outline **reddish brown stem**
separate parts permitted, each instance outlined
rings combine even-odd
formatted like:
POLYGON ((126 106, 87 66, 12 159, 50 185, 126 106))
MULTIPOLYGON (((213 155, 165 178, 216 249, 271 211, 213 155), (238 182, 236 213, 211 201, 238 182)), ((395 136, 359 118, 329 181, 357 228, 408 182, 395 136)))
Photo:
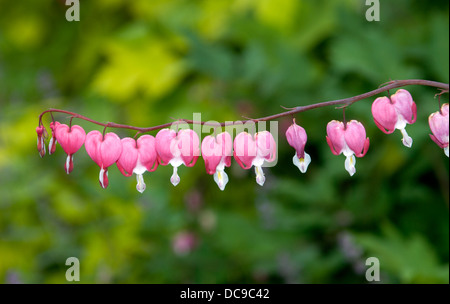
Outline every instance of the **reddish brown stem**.
MULTIPOLYGON (((449 89, 449 84, 427 80, 415 79, 409 79, 405 80, 394 80, 387 83, 387 84, 369 92, 348 98, 316 103, 304 106, 295 107, 288 111, 264 117, 242 121, 242 123, 274 120, 283 117, 327 106, 340 105, 348 106, 356 102, 396 88, 412 85, 418 85, 434 87, 441 89, 444 93, 448 93, 449 89)), ((39 125, 42 125, 42 116, 46 113, 58 112, 71 115, 75 118, 81 119, 101 126, 113 128, 121 128, 135 130, 140 133, 144 133, 169 127, 174 123, 167 123, 155 126, 144 128, 120 124, 110 122, 105 124, 76 113, 64 110, 56 109, 50 109, 43 112, 39 115, 39 125)), ((190 124, 198 124, 203 125, 218 126, 217 124, 200 121, 196 121, 181 119, 178 121, 190 124)), ((219 125, 223 127, 225 126, 234 124, 234 122, 224 122, 219 125)))
POLYGON ((346 107, 343 107, 343 118, 344 130, 348 129, 347 128, 347 123, 345 113, 346 107))

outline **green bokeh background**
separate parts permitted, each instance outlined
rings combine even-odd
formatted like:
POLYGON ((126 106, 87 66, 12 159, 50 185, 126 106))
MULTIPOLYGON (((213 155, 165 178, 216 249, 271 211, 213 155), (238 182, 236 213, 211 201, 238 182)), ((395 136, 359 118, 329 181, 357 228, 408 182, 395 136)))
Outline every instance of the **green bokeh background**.
MULTIPOLYGON (((364 0, 200 0, 132 0, 81 1, 80 22, 67 22, 65 1, 0 1, 0 283, 65 283, 66 259, 73 256, 81 260, 81 283, 365 283, 366 259, 373 256, 379 258, 382 283, 449 283, 449 163, 442 150, 430 140, 427 117, 439 109, 434 87, 407 86, 418 106, 418 120, 406 129, 415 141, 411 150, 401 144, 399 131, 387 136, 374 125, 370 109, 373 98, 353 104, 346 112, 347 118, 363 122, 372 143, 366 156, 357 160, 357 173, 351 178, 344 169, 344 156, 333 156, 325 141, 326 125, 332 119, 342 120, 342 111, 329 106, 296 115, 296 119, 308 132, 307 152, 313 157, 307 173, 302 175, 292 163, 293 150, 284 139, 284 131, 291 122, 290 117, 279 121, 278 165, 266 169, 266 185, 256 185, 253 170, 243 171, 234 161, 227 171, 231 180, 223 193, 206 172, 201 158, 193 168, 180 167, 181 184, 174 188, 170 183, 171 167, 159 167, 155 173, 145 173, 147 189, 142 195, 135 190, 135 178, 124 178, 115 166, 110 169, 110 186, 105 190, 98 185, 98 168, 82 148, 74 157, 75 169, 69 176, 64 171, 65 154, 59 145, 56 154, 41 159, 36 150, 36 129, 39 113, 51 107, 73 111, 103 122, 109 121, 145 127, 165 123, 178 118, 192 119, 192 112, 201 113, 202 119, 222 121, 264 116, 282 111, 280 105, 289 107, 348 97, 368 91, 391 79, 421 78, 449 83, 449 1, 381 1, 380 22, 369 22, 364 18, 367 7, 364 0), (184 253, 174 249, 174 243, 187 235, 195 240, 194 246, 184 253)), ((100 127, 80 120, 73 121, 89 131, 100 127)), ((55 119, 68 124, 68 115, 55 113, 55 119)), ((115 130, 122 137, 135 135, 133 131, 115 130)), ((49 116, 43 118, 48 131, 49 116)))

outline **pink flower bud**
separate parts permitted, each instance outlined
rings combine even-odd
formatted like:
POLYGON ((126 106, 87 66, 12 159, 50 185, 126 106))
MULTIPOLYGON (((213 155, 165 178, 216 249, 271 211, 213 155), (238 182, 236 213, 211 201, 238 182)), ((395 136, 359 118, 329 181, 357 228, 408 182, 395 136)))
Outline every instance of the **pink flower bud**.
POLYGON ((369 138, 366 138, 366 132, 364 126, 359 122, 355 120, 350 121, 346 126, 341 122, 334 120, 327 124, 327 142, 331 150, 334 155, 339 155, 342 153, 346 156, 345 167, 351 176, 356 172, 355 163, 356 165, 356 160, 354 156, 358 157, 362 157, 366 154, 370 144, 369 138))
POLYGON ((430 134, 431 139, 441 148, 444 149, 445 156, 449 157, 449 104, 447 103, 442 105, 441 110, 431 114, 428 119, 430 128, 433 134, 430 134))
POLYGON ((73 154, 77 152, 80 149, 84 142, 86 137, 86 134, 83 128, 77 125, 69 126, 65 124, 59 124, 54 131, 55 138, 60 144, 63 149, 67 155, 65 166, 65 170, 68 175, 73 169, 73 154))
POLYGON ((45 147, 44 138, 45 140, 45 128, 42 124, 41 126, 36 127, 37 137, 37 149, 41 158, 44 157, 46 152, 45 147))
POLYGON ((171 177, 171 183, 175 186, 180 182, 180 178, 177 173, 178 167, 183 164, 188 167, 194 166, 200 154, 200 150, 199 146, 200 142, 197 134, 193 130, 187 129, 180 130, 177 134, 174 130, 165 128, 159 131, 156 137, 156 151, 160 161, 161 165, 166 165, 171 164, 173 167, 173 174, 171 177))
POLYGON ((88 133, 86 137, 85 146, 86 150, 88 154, 91 158, 100 168, 99 181, 102 188, 107 188, 109 183, 108 176, 108 167, 117 162, 122 152, 122 146, 120 138, 114 133, 106 133, 104 137, 99 131, 95 130, 88 133))
POLYGON ((255 167, 256 179, 257 183, 262 186, 266 180, 262 168, 264 161, 271 162, 275 160, 276 156, 276 143, 271 133, 267 131, 257 132, 253 137, 245 131, 237 135, 234 141, 234 158, 243 169, 249 169, 253 166, 255 167))
POLYGON ((130 176, 134 173, 136 174, 137 184, 136 188, 139 192, 143 193, 146 187, 143 177, 143 173, 147 171, 151 172, 155 171, 158 165, 157 155, 155 145, 155 138, 150 135, 143 135, 137 140, 128 137, 121 140, 122 146, 122 153, 116 163, 121 173, 126 176, 130 176))
POLYGON ((294 123, 287 129, 286 133, 286 137, 289 145, 296 149, 296 153, 294 154, 293 161, 294 165, 297 166, 302 173, 305 173, 309 164, 311 161, 311 157, 305 151, 305 145, 307 141, 307 135, 305 131, 301 126, 297 125, 294 120, 294 123))
POLYGON ((405 129, 407 124, 413 124, 416 120, 416 116, 417 112, 416 105, 409 92, 403 89, 399 89, 390 99, 387 97, 380 97, 375 100, 372 105, 372 112, 375 123, 381 131, 387 134, 393 133, 396 129, 400 130, 403 136, 402 141, 406 147, 411 147, 413 140, 407 133, 405 129))
POLYGON ((232 139, 229 133, 225 132, 219 134, 215 137, 211 136, 207 136, 203 139, 201 147, 202 152, 202 156, 204 160, 207 173, 214 176, 214 180, 222 191, 224 190, 226 185, 228 182, 228 177, 224 170, 225 167, 229 167, 231 165, 232 145, 232 139))
POLYGON ((50 128, 52 132, 52 136, 49 143, 49 155, 53 154, 55 152, 56 148, 57 141, 56 139, 56 135, 55 133, 56 129, 60 124, 60 123, 56 121, 50 123, 50 128))

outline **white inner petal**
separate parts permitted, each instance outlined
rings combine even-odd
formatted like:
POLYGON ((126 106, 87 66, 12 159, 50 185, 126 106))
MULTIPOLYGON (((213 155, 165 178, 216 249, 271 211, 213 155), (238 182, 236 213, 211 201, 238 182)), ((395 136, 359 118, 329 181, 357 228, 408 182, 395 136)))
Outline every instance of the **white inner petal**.
POLYGON ((144 181, 143 176, 142 174, 136 174, 137 183, 136 188, 140 193, 143 193, 145 191, 146 187, 146 185, 144 181))
POLYGON ((403 136, 402 141, 402 142, 406 147, 411 148, 413 141, 413 139, 409 136, 404 128, 399 130, 401 131, 401 132, 403 136))
MULTIPOLYGON (((104 171, 103 166, 100 171, 99 178, 100 183, 102 186, 102 188, 105 188, 104 182, 104 178, 103 180, 105 169, 104 171)), ((106 176, 108 176, 108 172, 106 172, 106 176)))
POLYGON ((51 155, 52 152, 51 149, 54 139, 55 138, 51 137, 49 143, 49 154, 51 155))
POLYGON ((263 157, 257 156, 253 159, 252 164, 253 166, 257 167, 257 166, 261 167, 263 164, 265 160, 263 157))
POLYGON ((225 167, 225 160, 224 162, 225 157, 222 157, 221 161, 219 163, 216 168, 216 172, 218 170, 224 171, 225 167))
POLYGON ((349 157, 355 153, 355 152, 351 150, 348 146, 346 142, 344 142, 344 146, 341 152, 342 153, 347 157, 349 157))
POLYGON ((398 116, 397 121, 395 125, 395 129, 396 129, 400 130, 405 128, 407 124, 407 122, 401 114, 398 114, 398 116))
POLYGON ((175 168, 180 166, 184 163, 181 157, 179 156, 173 158, 169 161, 169 165, 170 164, 175 168))
POLYGON ((305 152, 304 153, 304 158, 299 158, 297 157, 297 153, 294 154, 293 160, 293 164, 298 167, 301 172, 304 173, 306 172, 309 164, 310 164, 311 160, 311 159, 310 155, 305 152))
POLYGON ((263 186, 265 181, 265 178, 264 173, 261 166, 255 166, 256 180, 257 183, 261 186, 263 186))
POLYGON ((449 157, 449 146, 448 146, 444 148, 444 152, 447 157, 449 157))
POLYGON ((69 154, 66 159, 65 170, 66 168, 66 173, 69 174, 70 165, 71 157, 73 162, 73 156, 69 156, 69 154))
POLYGON ((353 154, 351 155, 346 157, 345 164, 345 169, 349 172, 350 176, 353 176, 355 174, 356 170, 355 166, 356 164, 356 159, 354 155, 353 154))
POLYGON ((144 167, 140 161, 140 158, 138 157, 136 165, 134 169, 133 168, 133 173, 135 173, 137 175, 142 175, 145 171, 146 173, 146 170, 145 165, 144 167))
POLYGON ((220 189, 221 190, 223 191, 224 190, 226 185, 228 182, 229 181, 228 176, 223 169, 217 169, 215 173, 214 174, 214 180, 217 184, 220 189))
POLYGON ((180 177, 178 176, 177 171, 178 166, 174 166, 173 169, 173 173, 170 179, 171 183, 175 186, 177 186, 180 181, 180 177))

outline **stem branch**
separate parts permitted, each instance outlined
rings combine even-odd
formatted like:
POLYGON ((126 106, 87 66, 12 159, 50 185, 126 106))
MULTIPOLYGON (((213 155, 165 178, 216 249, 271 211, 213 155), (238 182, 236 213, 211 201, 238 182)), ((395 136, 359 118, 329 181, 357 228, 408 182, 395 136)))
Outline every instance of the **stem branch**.
MULTIPOLYGON (((427 80, 415 79, 408 79, 406 80, 394 80, 387 83, 376 89, 363 94, 347 98, 335 100, 316 103, 304 106, 299 106, 284 112, 260 118, 252 119, 248 119, 242 122, 242 123, 274 120, 283 117, 288 116, 318 108, 330 106, 341 105, 348 106, 359 101, 393 89, 410 85, 418 85, 434 87, 442 90, 441 94, 449 92, 449 84, 427 80)), ((110 122, 105 124, 76 113, 64 110, 56 109, 50 109, 43 112, 39 115, 39 124, 42 125, 42 116, 46 113, 53 113, 57 112, 72 115, 72 118, 77 118, 105 127, 126 129, 138 131, 138 133, 144 133, 169 127, 174 123, 167 123, 155 126, 144 128, 110 122)), ((191 124, 209 125, 217 127, 219 125, 200 121, 181 119, 181 121, 191 124)), ((234 122, 224 122, 219 124, 222 127, 234 124, 234 122)))

